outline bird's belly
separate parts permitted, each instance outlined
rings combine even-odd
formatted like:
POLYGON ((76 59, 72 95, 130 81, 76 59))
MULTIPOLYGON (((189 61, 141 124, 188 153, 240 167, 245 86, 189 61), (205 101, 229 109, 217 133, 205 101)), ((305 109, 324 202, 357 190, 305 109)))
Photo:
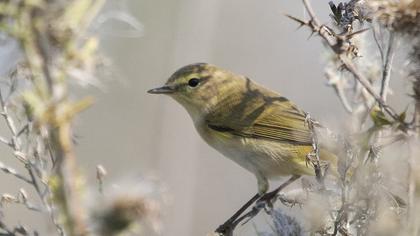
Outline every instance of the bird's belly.
POLYGON ((249 139, 223 133, 210 131, 205 133, 199 132, 206 142, 225 156, 249 171, 257 175, 262 175, 268 178, 273 178, 286 175, 299 174, 304 174, 310 171, 301 161, 296 162, 296 154, 295 156, 288 150, 276 145, 269 141, 249 139))
POLYGON ((239 145, 238 144, 238 148, 233 147, 231 148, 220 148, 214 147, 221 153, 228 158, 232 160, 241 166, 255 174, 261 174, 266 177, 271 178, 277 177, 285 175, 289 175, 294 174, 291 167, 291 163, 288 162, 283 159, 275 158, 264 152, 252 149, 239 145))

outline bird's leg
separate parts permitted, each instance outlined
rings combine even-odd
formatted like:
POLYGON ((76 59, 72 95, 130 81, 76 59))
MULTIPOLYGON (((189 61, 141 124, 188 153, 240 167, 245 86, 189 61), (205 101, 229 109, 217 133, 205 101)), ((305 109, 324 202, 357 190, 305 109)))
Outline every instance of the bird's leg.
POLYGON ((263 195, 262 197, 258 199, 258 203, 264 202, 266 204, 271 208, 273 204, 273 200, 281 190, 295 181, 301 177, 300 175, 293 175, 285 182, 279 186, 279 187, 272 191, 263 195))
POLYGON ((215 231, 215 232, 225 236, 229 236, 232 235, 234 229, 236 225, 237 224, 233 224, 240 215, 250 206, 262 196, 258 193, 254 196, 247 202, 231 217, 224 223, 218 227, 215 231))

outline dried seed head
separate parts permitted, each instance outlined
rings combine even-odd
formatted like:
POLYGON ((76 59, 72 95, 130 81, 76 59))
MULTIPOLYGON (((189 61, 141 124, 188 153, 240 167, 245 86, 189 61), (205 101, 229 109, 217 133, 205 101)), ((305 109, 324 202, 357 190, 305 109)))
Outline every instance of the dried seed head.
POLYGON ((107 172, 105 168, 101 165, 97 165, 96 168, 96 177, 98 181, 102 181, 103 179, 107 174, 107 172))
POLYGON ((1 195, 0 201, 0 205, 4 205, 6 203, 15 203, 19 202, 18 198, 17 198, 14 196, 10 194, 6 193, 5 193, 1 195))
MULTIPOLYGON (((161 228, 160 218, 161 218, 162 207, 164 194, 160 189, 160 185, 153 181, 150 181, 142 178, 133 182, 131 179, 127 181, 123 181, 119 183, 115 183, 108 188, 104 188, 99 201, 97 197, 93 198, 92 222, 95 226, 95 231, 100 235, 114 235, 130 231, 135 231, 139 233, 148 232, 160 232, 161 228)), ((102 176, 103 173, 98 175, 102 176)))
POLYGON ((27 192, 22 188, 19 190, 19 201, 24 203, 27 202, 28 198, 27 192))
POLYGON ((370 8, 372 12, 375 12, 374 16, 380 23, 393 31, 408 35, 415 36, 420 33, 420 0, 369 0, 365 3, 370 8))

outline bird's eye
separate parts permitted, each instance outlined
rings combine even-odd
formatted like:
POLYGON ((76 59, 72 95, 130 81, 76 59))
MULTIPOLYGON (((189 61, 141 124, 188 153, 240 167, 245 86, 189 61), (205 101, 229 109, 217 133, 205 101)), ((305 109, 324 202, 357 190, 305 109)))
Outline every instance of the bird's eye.
POLYGON ((188 81, 188 86, 192 87, 196 87, 199 83, 200 82, 198 78, 193 78, 188 81))

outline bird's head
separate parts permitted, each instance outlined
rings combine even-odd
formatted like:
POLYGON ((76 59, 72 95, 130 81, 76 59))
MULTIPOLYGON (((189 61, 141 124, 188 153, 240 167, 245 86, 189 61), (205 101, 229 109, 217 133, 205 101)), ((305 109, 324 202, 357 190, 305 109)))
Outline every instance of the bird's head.
POLYGON ((148 93, 155 94, 165 94, 170 96, 180 103, 190 114, 194 119, 207 112, 220 102, 227 94, 236 92, 234 90, 239 87, 238 84, 242 81, 242 77, 234 74, 228 71, 206 63, 198 63, 185 66, 176 71, 163 86, 149 90, 148 93))

